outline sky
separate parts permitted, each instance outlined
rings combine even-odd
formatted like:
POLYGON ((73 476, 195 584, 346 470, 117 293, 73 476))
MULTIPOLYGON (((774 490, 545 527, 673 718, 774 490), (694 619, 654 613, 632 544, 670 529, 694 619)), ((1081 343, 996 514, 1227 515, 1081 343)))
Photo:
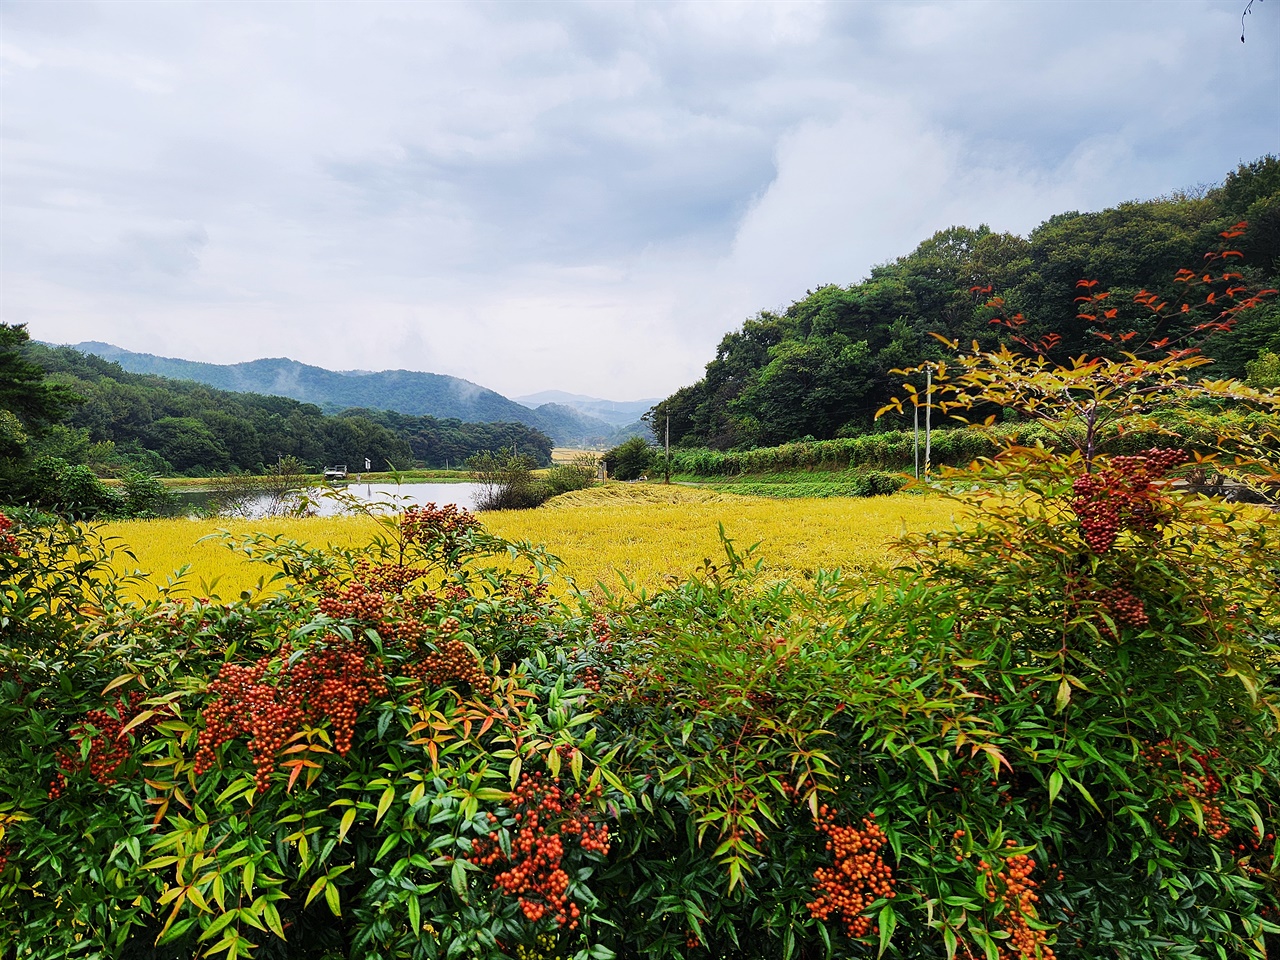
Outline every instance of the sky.
POLYGON ((99 339, 136 351, 222 364, 280 355, 333 369, 414 369, 460 376, 514 397, 550 388, 618 400, 659 397, 699 378, 722 336, 761 310, 779 310, 825 283, 851 284, 953 224, 1025 233, 1056 212, 1094 209, 1218 183, 1240 163, 1280 152, 1280 0, 1255 0, 1240 41, 1245 0, 682 3, 91 2, 0 0, 0 318, 55 344, 99 339))

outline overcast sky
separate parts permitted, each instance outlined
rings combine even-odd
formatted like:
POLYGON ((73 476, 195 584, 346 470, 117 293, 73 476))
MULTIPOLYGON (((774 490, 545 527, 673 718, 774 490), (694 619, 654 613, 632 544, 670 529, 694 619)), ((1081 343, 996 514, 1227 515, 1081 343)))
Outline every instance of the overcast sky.
POLYGON ((721 336, 761 309, 781 308, 823 283, 851 284, 945 226, 982 224, 1023 234, 1056 211, 1090 209, 1219 181, 1239 163, 1280 151, 1280 0, 1256 1, 1240 43, 1242 0, 787 3, 95 3, 0 1, 0 316, 48 342, 107 341, 132 350, 223 363, 280 355, 336 369, 417 369, 462 376, 511 396, 553 388, 617 399, 661 396, 698 378, 721 336))

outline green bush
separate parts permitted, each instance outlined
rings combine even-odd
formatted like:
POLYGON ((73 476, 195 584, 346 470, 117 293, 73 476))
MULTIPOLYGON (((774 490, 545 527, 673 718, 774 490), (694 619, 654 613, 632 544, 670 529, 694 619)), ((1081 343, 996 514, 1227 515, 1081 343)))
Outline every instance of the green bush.
POLYGON ((576 457, 570 463, 552 467, 546 474, 545 481, 553 496, 589 487, 593 484, 596 478, 596 457, 590 454, 583 454, 576 457))
POLYGON ((643 437, 635 436, 630 438, 620 445, 609 450, 603 458, 610 477, 625 481, 637 480, 646 475, 655 467, 656 452, 643 437))
POLYGON ((156 517, 164 515, 172 509, 174 502, 174 497, 160 478, 152 474, 130 471, 121 478, 124 501, 124 511, 131 517, 156 517))
POLYGON ((87 519, 122 515, 126 508, 125 499, 115 491, 107 487, 96 477, 88 466, 81 464, 74 465, 56 457, 42 457, 36 460, 25 480, 27 504, 68 516, 87 519))
POLYGON ((537 463, 533 458, 507 448, 496 452, 488 451, 472 457, 467 462, 472 478, 481 488, 477 501, 477 509, 482 510, 531 509, 539 506, 553 495, 553 487, 533 475, 537 463))

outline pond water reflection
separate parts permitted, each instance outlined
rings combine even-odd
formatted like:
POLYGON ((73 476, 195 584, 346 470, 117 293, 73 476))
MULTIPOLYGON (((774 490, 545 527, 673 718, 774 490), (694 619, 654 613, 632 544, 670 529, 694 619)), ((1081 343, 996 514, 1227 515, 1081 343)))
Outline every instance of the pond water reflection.
MULTIPOLYGON (((420 483, 360 483, 315 487, 305 490, 309 513, 321 516, 337 515, 348 511, 341 499, 326 495, 339 490, 365 503, 385 505, 388 510, 401 510, 408 506, 434 503, 440 506, 454 504, 463 509, 475 511, 481 485, 470 482, 444 483, 420 483)), ((174 490, 175 514, 216 513, 217 494, 211 490, 174 490)), ((261 494, 245 500, 234 509, 234 514, 249 519, 260 519, 267 514, 274 499, 269 494, 261 494)))

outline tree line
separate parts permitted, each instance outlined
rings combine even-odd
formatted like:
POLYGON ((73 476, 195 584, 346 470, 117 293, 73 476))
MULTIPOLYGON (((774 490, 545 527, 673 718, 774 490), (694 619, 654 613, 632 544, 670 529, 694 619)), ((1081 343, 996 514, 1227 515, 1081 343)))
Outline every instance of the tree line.
MULTIPOLYGON (((1001 313, 1025 319, 1017 334, 1032 341, 1055 335, 1058 350, 1073 356, 1102 347, 1102 354, 1119 357, 1128 344, 1097 339, 1104 326, 1080 318, 1074 300, 1080 279, 1099 279, 1111 292, 1112 325, 1126 323, 1146 338, 1182 335, 1176 324, 1157 330, 1134 295, 1144 290, 1171 297, 1176 293, 1175 271, 1199 260, 1224 228, 1245 220, 1249 228, 1237 243, 1243 282, 1271 287, 1280 283, 1280 159, 1270 156, 1242 165, 1214 189, 1122 204, 1097 213, 1059 213, 1025 237, 960 226, 938 232, 907 255, 874 268, 860 284, 820 286, 780 313, 764 310, 724 337, 702 378, 655 405, 646 418, 660 430, 669 421, 673 446, 747 449, 799 440, 857 436, 874 429, 875 412, 890 399, 902 379, 890 370, 944 358, 945 348, 930 333, 989 349, 1010 338, 1010 328, 993 323, 992 297, 1003 300, 1001 313)), ((1280 306, 1274 303, 1249 313, 1230 337, 1206 345, 1212 377, 1245 377, 1247 364, 1280 351, 1280 306)), ((907 426, 904 418, 891 418, 888 427, 907 426)))
POLYGON ((351 410, 326 416, 318 406, 281 397, 223 391, 197 383, 123 371, 119 364, 72 349, 31 342, 24 326, 0 325, 0 502, 38 501, 37 477, 50 475, 50 464, 80 466, 99 476, 121 476, 131 473, 202 476, 236 472, 259 473, 284 458, 294 458, 313 470, 343 462, 358 470, 368 458, 377 469, 456 465, 482 450, 515 447, 543 466, 550 462, 551 439, 540 431, 519 423, 481 424, 368 410, 351 410))

